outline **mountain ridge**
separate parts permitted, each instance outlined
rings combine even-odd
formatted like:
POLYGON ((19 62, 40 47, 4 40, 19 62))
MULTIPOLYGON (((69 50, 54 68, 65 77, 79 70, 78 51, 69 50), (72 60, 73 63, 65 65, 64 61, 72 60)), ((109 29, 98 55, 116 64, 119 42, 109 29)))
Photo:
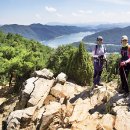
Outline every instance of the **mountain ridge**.
POLYGON ((66 26, 57 25, 53 26, 49 25, 43 25, 39 23, 38 24, 24 25, 13 24, 0 26, 0 31, 5 32, 3 33, 7 33, 11 32, 9 33, 19 34, 25 37, 26 38, 32 39, 40 41, 49 40, 54 38, 60 36, 67 34, 82 32, 90 31, 92 29, 85 27, 70 26, 64 25, 66 26))
POLYGON ((121 36, 123 35, 127 35, 129 38, 130 34, 130 26, 126 26, 128 27, 121 28, 117 27, 119 28, 115 28, 107 30, 101 31, 91 35, 85 36, 82 40, 86 43, 90 43, 88 42, 95 43, 96 42, 96 38, 100 35, 103 36, 104 40, 104 44, 111 44, 120 45, 121 36))

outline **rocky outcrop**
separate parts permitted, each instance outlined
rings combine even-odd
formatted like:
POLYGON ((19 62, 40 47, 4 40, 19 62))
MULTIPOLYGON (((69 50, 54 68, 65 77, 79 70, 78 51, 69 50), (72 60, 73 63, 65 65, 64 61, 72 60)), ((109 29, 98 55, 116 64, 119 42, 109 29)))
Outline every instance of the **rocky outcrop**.
MULTIPOLYGON (((87 86, 83 87, 71 82, 67 81, 67 76, 62 73, 56 79, 52 76, 45 76, 43 69, 42 72, 38 71, 35 72, 35 77, 32 77, 26 81, 24 88, 21 93, 20 99, 16 106, 14 111, 9 114, 7 120, 6 119, 7 125, 7 130, 48 130, 105 130, 129 130, 130 128, 129 121, 130 123, 130 111, 129 107, 130 103, 130 95, 126 98, 121 94, 116 91, 116 87, 117 85, 115 81, 105 84, 104 82, 104 86, 96 88, 92 90, 87 86), (61 76, 63 78, 58 78, 61 76)), ((52 73, 47 70, 46 72, 52 73)))

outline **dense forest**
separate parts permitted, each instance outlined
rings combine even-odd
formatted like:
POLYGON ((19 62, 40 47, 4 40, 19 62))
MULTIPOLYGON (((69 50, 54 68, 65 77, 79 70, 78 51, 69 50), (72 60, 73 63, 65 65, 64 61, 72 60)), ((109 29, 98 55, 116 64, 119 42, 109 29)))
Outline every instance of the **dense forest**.
MULTIPOLYGON (((0 74, 0 84, 5 85, 9 84, 9 86, 13 86, 17 90, 21 89, 22 85, 23 82, 30 77, 32 73, 36 70, 39 70, 45 68, 45 67, 51 70, 52 70, 55 75, 60 74, 58 73, 63 72, 67 74, 69 79, 73 80, 77 83, 81 85, 90 85, 92 84, 93 74, 93 66, 91 54, 87 51, 83 42, 80 43, 78 47, 75 47, 71 45, 62 45, 55 49, 53 49, 38 42, 33 40, 29 40, 17 34, 13 34, 11 33, 5 34, 1 32, 0 33, 0 67, 1 65, 0 74)), ((107 59, 108 59, 107 71, 106 73, 105 64, 104 66, 104 70, 103 74, 102 79, 107 82, 117 77, 117 71, 119 55, 117 54, 110 54, 107 59)))
MULTIPOLYGON (((2 84, 6 84, 8 81, 10 86, 12 81, 12 80, 15 76, 15 86, 18 86, 20 87, 20 84, 28 78, 29 78, 31 73, 35 70, 41 69, 45 67, 49 57, 52 51, 52 49, 37 42, 33 40, 29 40, 17 34, 10 34, 12 33, 5 34, 1 32, 0 33, 0 67, 1 65, 0 74, 0 81, 2 84)), ((16 89, 20 89, 17 87, 16 87, 16 89)))

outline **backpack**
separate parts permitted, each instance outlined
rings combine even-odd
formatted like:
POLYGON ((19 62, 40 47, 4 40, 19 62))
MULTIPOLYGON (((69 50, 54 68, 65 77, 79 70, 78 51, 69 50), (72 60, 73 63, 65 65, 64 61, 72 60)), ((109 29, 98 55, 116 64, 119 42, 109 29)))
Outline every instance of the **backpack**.
MULTIPOLYGON (((98 46, 97 44, 95 47, 95 54, 96 56, 98 46)), ((106 50, 103 44, 104 52, 105 54, 106 50)))

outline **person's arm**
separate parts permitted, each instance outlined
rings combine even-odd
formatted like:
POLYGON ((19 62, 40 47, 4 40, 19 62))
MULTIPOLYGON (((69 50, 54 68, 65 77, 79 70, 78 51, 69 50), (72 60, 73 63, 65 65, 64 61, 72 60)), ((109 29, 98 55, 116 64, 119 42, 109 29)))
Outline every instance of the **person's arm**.
POLYGON ((97 58, 98 58, 98 55, 96 53, 95 55, 96 47, 95 45, 92 51, 92 57, 97 58))
POLYGON ((127 63, 125 64, 130 63, 130 46, 128 46, 128 55, 129 59, 124 62, 127 63))
POLYGON ((106 47, 104 46, 103 45, 104 49, 104 59, 106 59, 106 47))
POLYGON ((128 48, 128 52, 129 54, 128 55, 129 59, 120 63, 121 66, 123 66, 127 64, 128 63, 130 63, 130 47, 128 48))

